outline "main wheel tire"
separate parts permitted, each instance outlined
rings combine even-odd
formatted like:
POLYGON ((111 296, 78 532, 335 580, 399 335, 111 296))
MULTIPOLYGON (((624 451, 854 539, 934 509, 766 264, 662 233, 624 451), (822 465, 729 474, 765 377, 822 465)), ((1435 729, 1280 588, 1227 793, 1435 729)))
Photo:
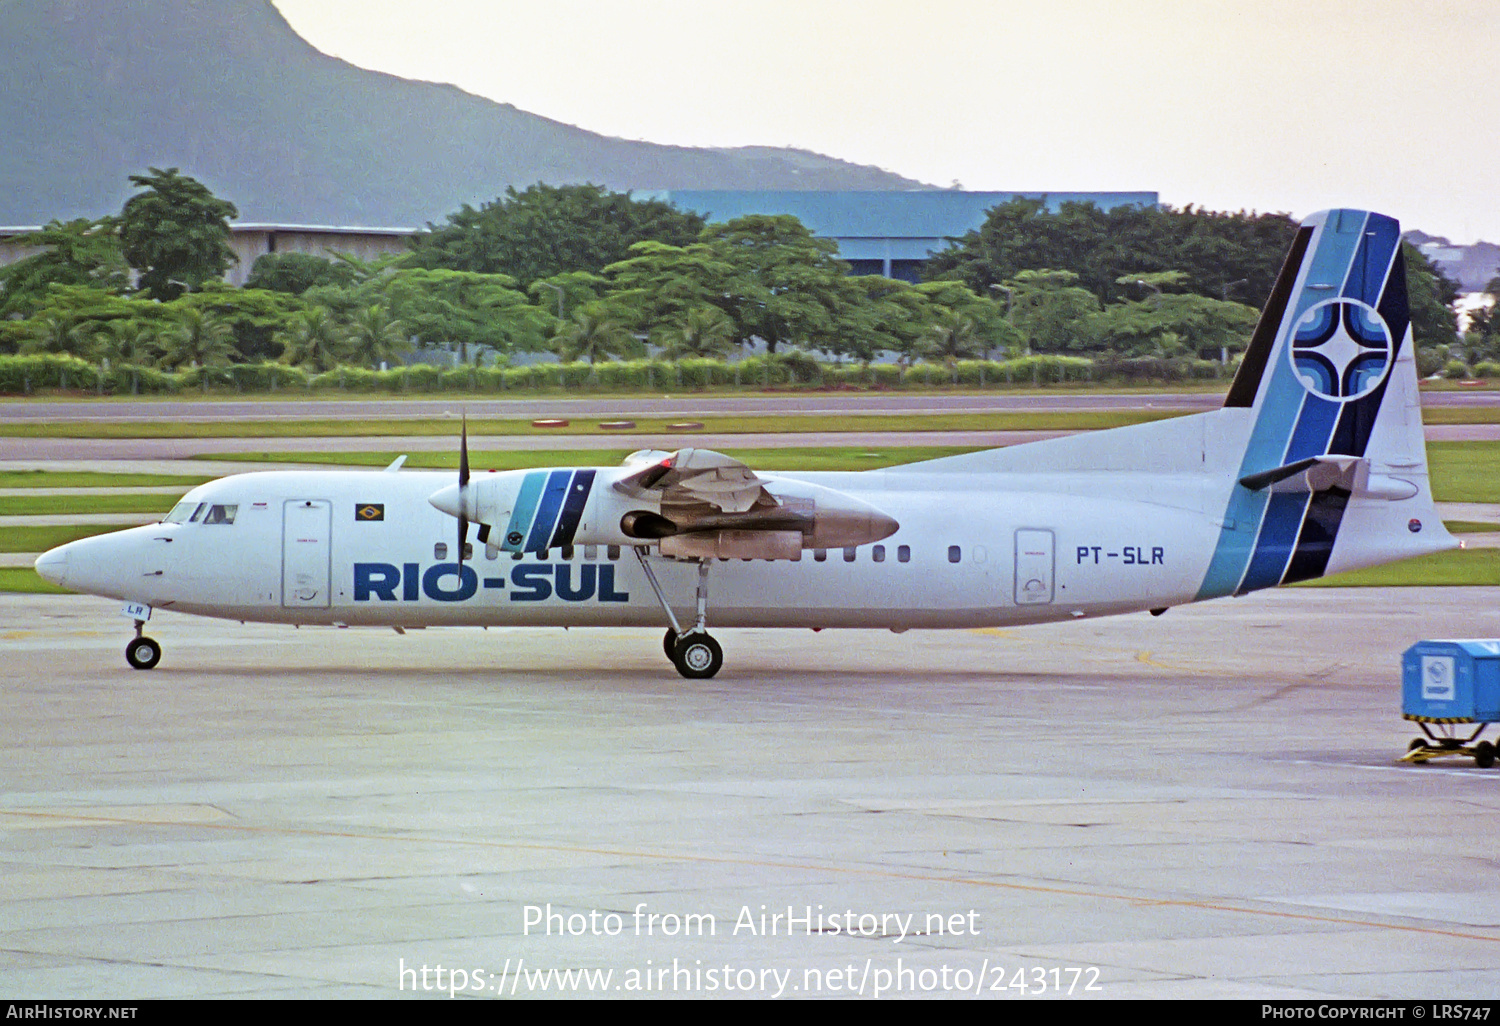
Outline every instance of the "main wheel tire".
POLYGON ((127 663, 136 670, 149 670, 157 665, 161 657, 161 646, 153 639, 143 636, 134 639, 128 644, 125 652, 127 663))
POLYGON ((675 661, 675 650, 678 640, 678 636, 676 632, 669 627, 666 631, 663 641, 664 651, 669 660, 675 661))
POLYGON ((713 677, 723 665, 723 655, 719 644, 708 634, 699 632, 685 635, 676 644, 672 658, 680 674, 688 679, 705 679, 713 677))

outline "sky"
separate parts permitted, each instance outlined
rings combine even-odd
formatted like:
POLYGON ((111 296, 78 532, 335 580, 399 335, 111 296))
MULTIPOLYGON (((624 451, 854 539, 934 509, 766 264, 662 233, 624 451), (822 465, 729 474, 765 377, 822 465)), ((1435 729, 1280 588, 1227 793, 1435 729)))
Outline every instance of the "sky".
POLYGON ((1500 3, 1491 0, 752 0, 272 0, 292 26, 318 49, 360 66, 421 80, 452 83, 474 94, 610 136, 689 146, 793 145, 943 187, 1005 191, 1156 191, 1165 204, 1304 215, 1333 205, 1375 209, 1459 244, 1500 238, 1500 3))

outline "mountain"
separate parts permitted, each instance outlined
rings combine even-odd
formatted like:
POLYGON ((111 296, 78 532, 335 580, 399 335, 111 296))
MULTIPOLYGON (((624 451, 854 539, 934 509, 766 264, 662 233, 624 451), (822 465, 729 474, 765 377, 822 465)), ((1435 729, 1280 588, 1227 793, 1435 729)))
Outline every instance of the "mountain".
POLYGON ((364 70, 319 52, 295 33, 269 0, 0 0, 0 179, 0 225, 36 225, 52 219, 115 213, 131 190, 127 176, 155 167, 178 167, 239 206, 242 222, 412 227, 441 219, 464 203, 488 202, 510 186, 591 182, 617 189, 927 189, 922 183, 808 152, 773 148, 701 149, 667 146, 606 137, 441 85, 364 70))

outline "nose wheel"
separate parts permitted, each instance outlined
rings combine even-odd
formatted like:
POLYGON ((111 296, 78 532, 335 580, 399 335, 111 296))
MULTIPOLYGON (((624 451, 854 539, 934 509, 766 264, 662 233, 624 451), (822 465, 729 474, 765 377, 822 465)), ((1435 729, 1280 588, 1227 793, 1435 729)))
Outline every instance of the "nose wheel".
POLYGON ((125 656, 128 664, 133 668, 139 670, 149 670, 158 664, 162 653, 161 646, 153 639, 143 635, 144 621, 137 619, 135 623, 136 635, 126 647, 125 656))

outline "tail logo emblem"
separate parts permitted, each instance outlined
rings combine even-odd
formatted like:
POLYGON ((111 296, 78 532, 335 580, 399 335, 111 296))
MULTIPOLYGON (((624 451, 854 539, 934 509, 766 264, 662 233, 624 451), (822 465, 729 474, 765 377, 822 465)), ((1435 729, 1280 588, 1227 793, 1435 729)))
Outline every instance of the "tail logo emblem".
POLYGON ((1297 376, 1307 391, 1341 403, 1360 398, 1374 390, 1386 377, 1392 362, 1392 335, 1384 320, 1374 308, 1356 300, 1342 298, 1323 302, 1309 309, 1297 323, 1290 352, 1297 376))

